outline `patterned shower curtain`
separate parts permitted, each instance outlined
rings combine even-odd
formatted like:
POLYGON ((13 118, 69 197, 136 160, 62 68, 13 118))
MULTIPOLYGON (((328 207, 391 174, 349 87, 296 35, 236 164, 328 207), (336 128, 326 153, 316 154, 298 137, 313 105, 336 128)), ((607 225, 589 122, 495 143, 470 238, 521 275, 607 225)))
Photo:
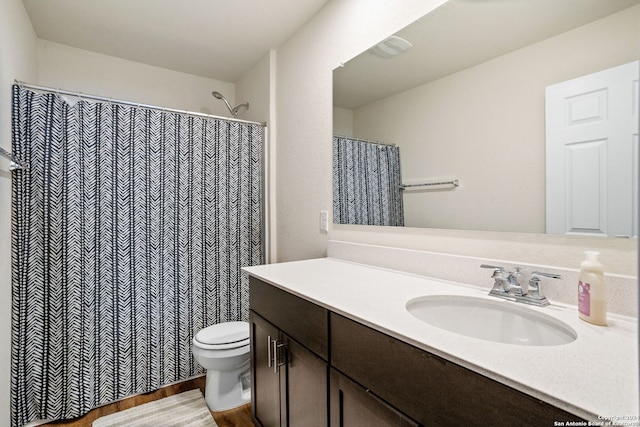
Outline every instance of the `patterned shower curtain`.
POLYGON ((192 335, 203 327, 225 321, 248 319, 248 277, 239 270, 243 266, 263 263, 262 228, 262 126, 101 102, 67 103, 64 97, 51 93, 40 93, 13 86, 13 153, 30 164, 30 170, 13 172, 12 269, 12 329, 11 406, 13 427, 38 419, 76 418, 94 407, 204 372, 191 357, 192 335))
POLYGON ((333 215, 335 223, 344 224, 404 226, 403 202, 401 189, 400 155, 398 147, 372 143, 367 141, 344 137, 334 136, 333 143, 333 215))

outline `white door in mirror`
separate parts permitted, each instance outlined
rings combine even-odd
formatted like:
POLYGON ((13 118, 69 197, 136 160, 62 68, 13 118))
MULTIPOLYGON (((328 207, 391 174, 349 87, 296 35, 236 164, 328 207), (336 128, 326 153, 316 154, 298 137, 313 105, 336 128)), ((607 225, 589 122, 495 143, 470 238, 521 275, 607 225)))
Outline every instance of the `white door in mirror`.
POLYGON ((637 198, 638 116, 638 87, 639 61, 631 63, 546 87, 546 232, 552 234, 576 234, 600 236, 637 236, 637 198))

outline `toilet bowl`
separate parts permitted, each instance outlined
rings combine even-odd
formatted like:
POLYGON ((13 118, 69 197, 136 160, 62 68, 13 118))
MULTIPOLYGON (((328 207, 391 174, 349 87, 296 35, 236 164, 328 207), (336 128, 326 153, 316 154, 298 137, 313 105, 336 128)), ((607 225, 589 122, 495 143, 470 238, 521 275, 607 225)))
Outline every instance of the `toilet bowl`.
POLYGON ((210 326, 201 330, 194 336, 192 350, 195 359, 206 371, 205 401, 211 411, 223 411, 237 407, 249 402, 251 397, 250 372, 250 363, 249 324, 245 322, 227 322, 210 326))

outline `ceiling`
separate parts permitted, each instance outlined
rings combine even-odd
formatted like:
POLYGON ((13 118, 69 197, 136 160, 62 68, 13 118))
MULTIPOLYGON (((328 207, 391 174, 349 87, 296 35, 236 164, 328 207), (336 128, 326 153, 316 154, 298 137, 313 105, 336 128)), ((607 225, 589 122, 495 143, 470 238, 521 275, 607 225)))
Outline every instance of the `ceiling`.
POLYGON ((270 50, 281 45, 319 11, 330 0, 109 0, 22 0, 36 34, 39 38, 99 53, 173 70, 234 83, 270 50))
POLYGON ((354 109, 473 66, 593 21, 640 3, 640 0, 452 0, 395 34, 413 43, 413 47, 398 56, 387 59, 380 58, 366 51, 334 71, 334 106, 350 109, 354 109))

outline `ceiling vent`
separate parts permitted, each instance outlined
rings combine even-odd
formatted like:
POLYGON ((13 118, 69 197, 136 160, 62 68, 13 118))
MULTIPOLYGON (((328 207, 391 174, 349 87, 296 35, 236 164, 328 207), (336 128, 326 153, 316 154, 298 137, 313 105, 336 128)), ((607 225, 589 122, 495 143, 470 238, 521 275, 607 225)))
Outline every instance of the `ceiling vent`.
POLYGON ((380 57, 385 58, 390 58, 398 55, 402 53, 413 46, 410 42, 400 37, 395 36, 391 36, 369 49, 369 52, 380 57))

